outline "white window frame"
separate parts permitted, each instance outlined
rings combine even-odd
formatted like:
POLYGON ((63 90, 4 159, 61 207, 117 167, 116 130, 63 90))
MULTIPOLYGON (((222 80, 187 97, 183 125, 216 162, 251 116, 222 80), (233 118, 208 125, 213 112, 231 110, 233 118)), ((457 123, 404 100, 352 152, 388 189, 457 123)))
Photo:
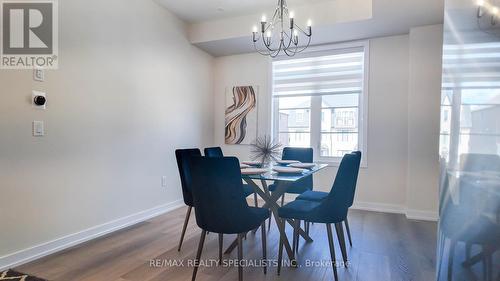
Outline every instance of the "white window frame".
MULTIPOLYGON (((358 116, 358 149, 363 153, 361 167, 368 168, 368 113, 370 65, 370 48, 369 40, 358 41, 338 44, 323 45, 310 47, 300 54, 292 58, 309 57, 311 52, 323 52, 327 55, 337 52, 343 49, 351 49, 363 47, 364 51, 364 70, 363 93, 359 95, 358 116)), ((314 150, 314 156, 315 162, 324 163, 337 167, 340 163, 342 157, 330 157, 320 156, 321 140, 321 96, 311 96, 310 129, 311 138, 310 143, 314 150)), ((279 104, 277 99, 270 95, 271 101, 271 133, 275 139, 279 139, 279 104)), ((271 65, 271 93, 274 88, 274 74, 272 70, 272 62, 271 65)), ((272 61, 291 59, 283 55, 277 57, 272 61)))

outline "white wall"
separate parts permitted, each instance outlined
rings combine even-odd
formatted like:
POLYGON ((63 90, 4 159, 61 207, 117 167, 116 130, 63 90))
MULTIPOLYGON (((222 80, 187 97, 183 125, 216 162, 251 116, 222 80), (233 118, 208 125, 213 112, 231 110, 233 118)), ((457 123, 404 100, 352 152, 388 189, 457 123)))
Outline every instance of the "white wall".
MULTIPOLYGON (((439 114, 439 104, 424 107, 414 114, 409 114, 409 108, 414 108, 413 99, 409 99, 410 63, 410 51, 418 47, 411 48, 409 35, 395 36, 370 39, 370 60, 368 130, 368 167, 361 169, 355 204, 359 208, 404 213, 410 207, 415 210, 425 210, 427 217, 414 215, 415 218, 431 219, 436 217, 437 213, 435 193, 438 187, 433 183, 438 174, 431 166, 424 168, 418 176, 412 177, 412 186, 427 185, 425 191, 419 194, 424 204, 417 200, 407 204, 408 197, 407 193, 409 176, 408 165, 424 166, 432 162, 429 156, 421 161, 410 161, 409 157, 418 157, 420 152, 432 156, 437 151, 433 144, 425 141, 409 154, 409 117, 418 119, 422 116, 439 114), (425 177, 430 180, 420 181, 420 177, 425 177)), ((225 153, 245 159, 249 157, 249 148, 245 146, 224 146, 224 100, 225 88, 237 85, 260 85, 259 133, 269 133, 270 119, 270 101, 271 89, 270 60, 258 54, 247 54, 215 58, 215 83, 214 88, 215 108, 215 143, 222 146, 225 153)), ((431 81, 422 91, 428 91, 426 95, 439 100, 440 86, 435 83, 434 73, 440 71, 440 58, 437 63, 427 64, 411 80, 418 84, 425 84, 431 81)), ((331 187, 337 168, 330 167, 315 176, 315 189, 328 191, 331 187)), ((426 52, 415 54, 414 58, 431 62, 440 51, 435 41, 426 52), (430 53, 430 58, 425 57, 430 53)), ((429 40, 434 40, 440 36, 435 31, 440 25, 427 29, 423 28, 417 40, 423 44, 429 40)), ((436 136, 432 134, 423 136, 424 140, 431 140, 436 136)), ((439 126, 439 120, 434 120, 433 127, 439 126)), ((412 122, 411 131, 418 130, 412 122)))
POLYGON ((410 33, 410 68, 408 122, 408 169, 407 200, 407 207, 412 216, 426 215, 428 213, 436 212, 438 205, 438 189, 439 165, 439 147, 441 82, 443 31, 442 25, 431 25, 412 29, 410 33))
POLYGON ((250 151, 250 146, 246 145, 224 145, 225 127, 224 129, 225 93, 227 89, 231 90, 232 86, 252 85, 259 86, 258 101, 258 135, 269 134, 271 123, 271 105, 270 101, 271 95, 271 60, 264 56, 253 54, 221 57, 214 60, 214 121, 214 141, 216 145, 221 146, 226 154, 236 156, 242 159, 248 158, 250 151))
POLYGON ((32 82, 32 71, 0 70, 0 221, 0 268, 17 257, 9 254, 142 211, 175 203, 182 198, 173 149, 181 147, 202 147, 213 143, 213 96, 212 57, 188 43, 185 25, 170 13, 152 1, 136 0, 124 2, 119 0, 88 0, 84 1, 59 1, 60 29, 60 69, 46 72, 46 82, 32 82), (32 88, 47 91, 48 99, 47 111, 33 110, 30 102, 32 88), (44 120, 46 128, 46 137, 37 138, 31 137, 31 124, 32 120, 44 120), (167 188, 161 186, 162 175, 167 176, 167 188))

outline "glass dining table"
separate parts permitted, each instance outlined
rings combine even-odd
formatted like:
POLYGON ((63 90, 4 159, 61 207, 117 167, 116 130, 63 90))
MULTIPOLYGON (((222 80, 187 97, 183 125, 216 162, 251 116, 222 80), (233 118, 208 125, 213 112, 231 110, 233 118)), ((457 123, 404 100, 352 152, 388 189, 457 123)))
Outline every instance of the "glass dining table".
MULTIPOLYGON (((296 266, 295 256, 290 243, 285 233, 285 223, 280 223, 281 221, 278 215, 278 201, 286 192, 289 187, 294 183, 323 169, 329 165, 325 164, 321 164, 317 163, 314 167, 304 170, 304 172, 299 174, 293 174, 279 173, 273 170, 274 166, 278 166, 277 164, 273 164, 266 168, 267 172, 259 174, 254 174, 248 175, 242 174, 242 179, 248 184, 253 187, 254 191, 263 199, 265 203, 262 207, 270 210, 275 221, 288 256, 291 262, 292 266, 296 266), (274 182, 276 185, 276 189, 271 193, 268 188, 268 181, 274 182), (259 182, 262 184, 259 186, 259 182)), ((313 242, 311 238, 303 229, 299 229, 299 235, 309 242, 313 242)), ((226 253, 231 252, 238 244, 234 242, 226 251, 226 253)), ((288 223, 292 225, 293 221, 287 220, 288 223)))

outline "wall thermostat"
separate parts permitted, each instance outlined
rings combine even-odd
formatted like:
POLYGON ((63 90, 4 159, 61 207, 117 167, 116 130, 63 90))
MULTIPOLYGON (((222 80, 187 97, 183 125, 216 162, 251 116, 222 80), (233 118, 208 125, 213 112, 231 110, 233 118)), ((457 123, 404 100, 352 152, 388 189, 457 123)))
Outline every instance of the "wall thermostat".
POLYGON ((46 93, 38 91, 33 91, 32 94, 32 103, 33 107, 40 109, 46 109, 46 105, 47 101, 46 93))

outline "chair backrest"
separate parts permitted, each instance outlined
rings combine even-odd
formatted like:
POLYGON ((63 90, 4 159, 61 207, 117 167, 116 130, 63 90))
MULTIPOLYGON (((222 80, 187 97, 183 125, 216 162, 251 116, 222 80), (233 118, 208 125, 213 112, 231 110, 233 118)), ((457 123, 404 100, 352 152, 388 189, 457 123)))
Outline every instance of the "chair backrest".
POLYGON ((245 231, 245 225, 252 220, 252 214, 244 196, 241 177, 241 172, 238 159, 234 157, 211 158, 209 157, 194 157, 190 162, 193 179, 192 184, 192 188, 197 225, 204 230, 216 233, 240 233, 245 231))
MULTIPOLYGON (((358 169, 356 169, 356 173, 354 183, 353 181, 354 188, 353 186, 354 190, 356 189, 359 172, 359 166, 358 164, 358 169)), ((362 155, 361 151, 353 151, 352 154, 359 158, 360 163, 361 163, 362 155)), ((352 194, 352 195, 349 206, 350 208, 353 204, 355 193, 354 191, 352 194)))
POLYGON ((204 149, 204 153, 206 157, 224 157, 222 150, 220 147, 209 147, 204 149))
MULTIPOLYGON (((283 149, 282 160, 294 160, 299 161, 305 163, 313 163, 313 149, 311 148, 286 147, 283 149)), ((300 180, 292 184, 289 190, 294 191, 300 193, 313 189, 313 176, 311 175, 300 180)))
POLYGON ((296 160, 305 163, 312 163, 313 161, 313 150, 314 149, 310 148, 287 147, 283 148, 282 160, 296 160))
POLYGON ((329 223, 340 222, 346 218, 348 209, 351 206, 355 193, 357 178, 359 171, 361 157, 361 153, 349 153, 344 156, 341 162, 334 182, 331 190, 326 199, 322 201, 320 205, 315 209, 316 213, 315 216, 319 218, 319 222, 329 223))
POLYGON ((192 175, 189 169, 189 162, 192 157, 201 156, 201 151, 198 149, 179 149, 175 151, 175 153, 181 181, 181 185, 183 194, 183 198, 186 205, 193 206, 193 199, 191 189, 192 175))

